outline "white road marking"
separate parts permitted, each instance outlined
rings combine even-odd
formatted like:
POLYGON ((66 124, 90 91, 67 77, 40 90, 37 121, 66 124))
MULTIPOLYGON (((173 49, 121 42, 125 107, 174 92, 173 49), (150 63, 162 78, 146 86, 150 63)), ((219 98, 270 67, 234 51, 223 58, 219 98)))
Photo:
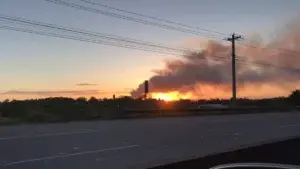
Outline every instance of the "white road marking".
POLYGON ((19 139, 30 138, 48 137, 53 136, 68 135, 77 134, 81 134, 94 132, 98 132, 100 130, 90 130, 92 129, 88 130, 80 131, 67 132, 46 134, 32 135, 24 135, 18 136, 4 137, 0 138, 0 141, 5 140, 19 139))
POLYGON ((278 126, 281 128, 294 127, 300 126, 300 124, 292 124, 290 125, 286 125, 278 126))
POLYGON ((95 150, 91 151, 87 151, 75 153, 69 154, 61 154, 53 156, 44 157, 32 159, 23 160, 19 161, 11 162, 5 164, 2 166, 9 166, 19 164, 25 163, 38 162, 36 161, 50 160, 60 158, 65 158, 75 156, 85 155, 89 154, 93 154, 101 152, 112 151, 128 149, 133 148, 139 147, 139 145, 128 145, 130 146, 115 147, 104 149, 95 150))

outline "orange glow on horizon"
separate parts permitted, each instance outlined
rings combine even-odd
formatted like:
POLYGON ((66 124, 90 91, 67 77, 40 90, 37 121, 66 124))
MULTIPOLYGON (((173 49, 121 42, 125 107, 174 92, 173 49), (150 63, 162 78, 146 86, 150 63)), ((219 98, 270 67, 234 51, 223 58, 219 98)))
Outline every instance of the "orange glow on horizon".
POLYGON ((183 94, 176 91, 172 91, 174 92, 158 92, 150 93, 151 97, 151 98, 156 99, 158 99, 166 101, 174 101, 182 99, 189 99, 191 98, 191 94, 187 93, 183 94))

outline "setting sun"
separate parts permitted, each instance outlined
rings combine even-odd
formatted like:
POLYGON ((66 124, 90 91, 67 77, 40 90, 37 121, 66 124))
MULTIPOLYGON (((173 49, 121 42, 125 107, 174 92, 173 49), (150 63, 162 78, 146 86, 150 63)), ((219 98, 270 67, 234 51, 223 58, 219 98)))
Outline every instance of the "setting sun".
POLYGON ((151 98, 158 99, 166 101, 173 101, 183 99, 189 99, 190 97, 190 95, 188 94, 182 94, 178 92, 165 92, 167 93, 159 92, 154 92, 156 93, 151 93, 151 98))

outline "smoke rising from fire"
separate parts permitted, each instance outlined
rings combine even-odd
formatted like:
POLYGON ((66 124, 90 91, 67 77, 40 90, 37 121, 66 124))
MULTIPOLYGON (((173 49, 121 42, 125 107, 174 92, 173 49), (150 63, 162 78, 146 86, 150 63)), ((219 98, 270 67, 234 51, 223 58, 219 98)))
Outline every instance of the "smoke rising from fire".
MULTIPOLYGON (((246 97, 264 97, 257 94, 257 91, 272 97, 274 93, 282 94, 286 92, 290 92, 296 86, 300 84, 300 24, 293 24, 293 26, 277 35, 277 38, 266 45, 262 45, 258 43, 254 45, 249 44, 245 45, 237 43, 236 49, 237 59, 237 66, 236 64, 237 73, 238 95, 246 97), (269 65, 281 65, 281 67, 267 66, 269 65), (292 67, 299 70, 287 68, 292 67)), ((231 89, 231 48, 230 44, 226 45, 213 41, 209 41, 203 50, 199 52, 189 53, 182 56, 179 59, 166 61, 164 69, 154 70, 155 75, 149 79, 150 92, 166 92, 177 91, 181 93, 192 93, 192 99, 211 98, 224 98, 230 97, 231 89)), ((137 88, 130 93, 134 97, 140 97, 144 92, 144 87, 141 83, 137 88)))

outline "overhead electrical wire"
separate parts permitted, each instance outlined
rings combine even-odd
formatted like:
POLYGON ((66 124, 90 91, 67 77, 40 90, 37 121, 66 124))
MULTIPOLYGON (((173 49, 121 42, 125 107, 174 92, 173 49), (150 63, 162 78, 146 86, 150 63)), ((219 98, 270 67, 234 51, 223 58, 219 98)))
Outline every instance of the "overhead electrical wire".
POLYGON ((227 36, 228 34, 203 28, 192 26, 185 24, 168 20, 156 17, 146 15, 134 12, 133 12, 126 10, 102 4, 103 3, 89 1, 87 0, 79 0, 81 1, 90 4, 102 7, 113 10, 118 11, 129 14, 133 15, 150 19, 155 20, 162 22, 179 26, 186 27, 192 29, 200 30, 202 31, 209 32, 214 34, 218 34, 223 36, 227 36))
POLYGON ((88 31, 77 29, 66 27, 61 26, 53 24, 44 23, 25 19, 0 15, 0 21, 7 21, 11 23, 22 24, 41 27, 43 28, 52 29, 59 31, 69 32, 86 36, 101 38, 103 38, 109 40, 121 41, 141 45, 145 45, 157 48, 160 48, 169 50, 178 51, 182 52, 184 50, 187 52, 190 50, 186 49, 185 49, 178 47, 169 47, 163 46, 160 44, 155 43, 151 42, 136 40, 137 39, 126 38, 114 35, 100 33, 88 31))
MULTIPOLYGON (((211 30, 203 28, 196 27, 181 23, 168 20, 160 18, 142 14, 122 9, 102 4, 102 3, 90 1, 88 0, 79 0, 82 2, 96 6, 97 6, 108 9, 125 13, 133 15, 140 17, 147 18, 153 20, 159 21, 160 22, 164 22, 168 24, 184 27, 191 29, 198 30, 206 32, 211 33, 211 37, 212 37, 219 40, 223 40, 222 36, 228 36, 228 34, 226 33, 211 30), (219 35, 214 35, 214 34, 218 34, 219 35), (222 37, 219 36, 221 35, 222 37)), ((255 44, 250 40, 246 38, 243 38, 244 41, 240 44, 257 48, 275 50, 280 52, 281 53, 287 53, 300 54, 300 52, 288 49, 281 48, 277 48, 266 46, 260 46, 256 44, 255 44)), ((78 7, 84 7, 84 6, 60 0, 46 0, 46 1, 75 8, 75 5, 78 10, 78 7)), ((195 32, 186 32, 190 30, 184 30, 184 33, 190 33, 195 34, 195 32)), ((141 20, 143 19, 135 18, 133 19, 137 19, 141 20)), ((158 23, 150 22, 156 24, 158 23)), ((81 8, 81 10, 85 10, 83 9, 81 8)), ((87 7, 85 7, 85 8, 89 8, 87 7)), ((197 32, 196 35, 198 35, 197 32)), ((93 9, 96 10, 98 9, 93 9)), ((112 13, 115 14, 117 13, 112 13)), ((128 17, 131 18, 133 17, 128 17)), ((154 26, 156 25, 151 25, 154 26)), ((174 27, 177 28, 179 27, 174 27)))
POLYGON ((253 48, 255 48, 265 50, 270 50, 275 51, 282 54, 293 54, 293 56, 295 56, 300 57, 300 52, 288 49, 273 47, 269 47, 271 46, 265 45, 261 46, 256 44, 250 43, 246 43, 242 41, 236 41, 238 44, 246 46, 253 48))
POLYGON ((119 14, 107 11, 105 11, 95 8, 93 8, 81 5, 74 3, 64 1, 60 0, 45 0, 45 1, 53 3, 60 5, 71 7, 80 10, 82 10, 91 12, 104 15, 111 17, 127 20, 143 24, 162 28, 180 32, 192 34, 196 35, 201 36, 212 38, 223 41, 223 37, 218 35, 207 35, 206 33, 194 30, 187 29, 165 24, 155 22, 132 17, 119 14))
POLYGON ((142 51, 153 52, 162 54, 175 55, 177 56, 177 54, 175 53, 166 52, 153 50, 139 47, 125 44, 115 43, 93 39, 79 37, 67 35, 63 35, 55 33, 46 32, 33 30, 21 28, 18 28, 4 25, 0 25, 0 29, 12 30, 15 31, 28 33, 33 34, 42 35, 47 36, 60 38, 65 39, 69 39, 79 41, 92 43, 104 45, 119 47, 131 49, 142 50, 142 51))
MULTIPOLYGON (((112 36, 119 38, 114 38, 103 36, 99 36, 103 34, 87 31, 82 30, 78 31, 78 29, 70 28, 65 27, 56 25, 22 19, 20 18, 11 17, 0 15, 0 23, 2 22, 2 25, 0 24, 0 29, 4 29, 41 35, 74 40, 99 44, 111 46, 120 47, 145 51, 150 52, 154 52, 164 54, 168 54, 177 56, 188 51, 180 50, 174 50, 174 48, 162 45, 154 45, 150 42, 145 43, 141 43, 137 40, 133 39, 126 41, 127 39, 122 37, 116 36, 112 36), (19 24, 22 26, 31 26, 31 29, 25 28, 15 27, 19 24), (67 32, 75 33, 75 35, 71 35, 65 34, 67 32), (107 39, 113 39, 113 42, 107 41, 107 39), (173 51, 172 52, 164 51, 162 49, 173 51), (32 28, 39 28, 36 30, 32 30, 32 28), (14 24, 13 26, 4 24, 14 24), (53 32, 45 32, 49 30, 53 32), (45 30, 41 29, 45 27, 45 30)), ((237 56, 237 61, 259 65, 264 66, 272 67, 276 67, 282 69, 299 71, 299 69, 290 67, 265 63, 261 63, 244 60, 237 56)), ((224 60, 224 59, 228 60, 232 59, 230 57, 218 56, 213 56, 211 57, 203 57, 203 59, 224 60)))
POLYGON ((288 70, 293 71, 297 73, 300 73, 300 68, 296 68, 284 65, 277 65, 261 62, 253 61, 249 61, 244 59, 240 59, 243 57, 241 56, 236 56, 239 58, 236 58, 236 61, 246 63, 252 64, 266 68, 268 67, 270 68, 274 68, 284 70, 288 70))
MULTIPOLYGON (((177 56, 180 54, 176 53, 170 53, 161 51, 157 51, 148 49, 141 48, 139 47, 126 45, 114 43, 110 43, 108 42, 90 39, 86 39, 77 37, 61 35, 52 33, 48 33, 30 30, 29 29, 25 29, 12 27, 0 25, 0 29, 4 29, 16 31, 29 33, 47 36, 55 37, 59 38, 75 40, 85 42, 93 43, 98 44, 124 48, 140 50, 149 52, 153 52, 163 54, 175 55, 177 56)), ((254 62, 238 59, 236 60, 239 62, 251 64, 254 64, 260 66, 267 67, 265 66, 272 67, 283 69, 296 71, 300 72, 300 69, 298 69, 276 65, 269 64, 263 63, 254 62)), ((229 60, 231 59, 227 57, 213 56, 208 58, 214 60, 219 61, 229 60)), ((203 59, 208 59, 207 57, 203 57, 203 59)))
MULTIPOLYGON (((173 51, 172 53, 168 52, 163 52, 163 54, 169 54, 178 56, 179 55, 183 53, 194 52, 198 52, 196 51, 178 49, 174 47, 170 47, 159 44, 156 44, 151 42, 141 41, 134 39, 130 39, 118 36, 98 33, 97 32, 93 32, 75 29, 73 28, 65 27, 52 24, 45 23, 28 20, 14 17, 11 17, 0 15, 0 23, 6 23, 6 22, 15 24, 19 25, 19 24, 28 26, 34 26, 34 28, 46 28, 46 30, 51 30, 67 32, 76 33, 76 35, 80 34, 81 35, 92 36, 92 38, 102 38, 111 40, 124 42, 129 43, 131 44, 129 45, 122 45, 118 44, 94 39, 70 36, 71 35, 63 35, 51 32, 42 32, 28 29, 3 26, 1 27, 4 29, 9 29, 23 32, 32 33, 49 36, 59 37, 76 40, 85 41, 96 43, 117 45, 119 48, 120 46, 127 47, 131 47, 135 49, 139 49, 133 45, 140 45, 148 47, 157 47, 161 49, 169 50, 173 51), (179 53, 174 53, 174 51, 177 52, 181 52, 179 53)), ((147 48, 147 51, 154 51, 152 50, 148 50, 147 48)), ((42 29, 37 29, 40 30, 44 30, 42 29)))

